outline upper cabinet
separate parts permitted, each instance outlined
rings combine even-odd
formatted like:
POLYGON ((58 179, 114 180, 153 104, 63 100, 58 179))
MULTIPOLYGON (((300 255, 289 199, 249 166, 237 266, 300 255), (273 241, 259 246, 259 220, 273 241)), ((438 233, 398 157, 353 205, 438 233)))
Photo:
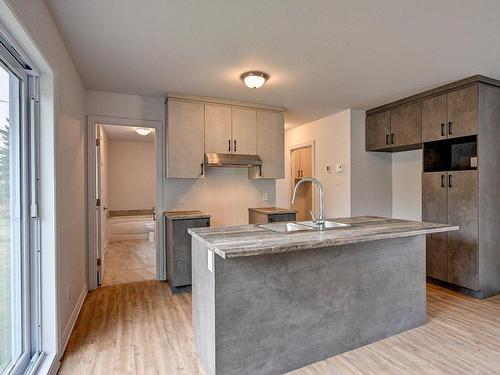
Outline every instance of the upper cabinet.
POLYGON ((230 153, 232 149, 232 140, 231 131, 232 115, 230 106, 213 104, 205 104, 205 152, 210 153, 230 153))
POLYGON ((262 160, 262 166, 259 168, 251 168, 249 171, 249 178, 284 178, 284 124, 283 113, 279 112, 263 111, 257 111, 257 153, 262 160))
POLYGON ((204 159, 204 153, 224 153, 258 155, 262 160, 262 167, 249 169, 249 178, 284 178, 284 122, 283 109, 278 107, 252 105, 243 103, 182 95, 167 95, 166 105, 167 161, 167 178, 200 178, 205 176, 204 159))
POLYGON ((478 124, 478 85, 474 85, 451 91, 445 94, 429 98, 423 101, 422 114, 422 133, 424 142, 468 136, 477 134, 478 124))
POLYGON ((238 154, 246 154, 253 155, 257 154, 257 111, 252 109, 233 107, 232 110, 232 152, 238 154))
POLYGON ((198 178, 203 176, 204 172, 203 168, 204 152, 204 104, 200 103, 169 99, 166 106, 167 120, 167 178, 198 178))
POLYGON ((372 109, 367 111, 366 124, 366 151, 396 152, 422 148, 422 143, 478 135, 480 107, 479 106, 480 86, 484 84, 498 86, 498 81, 482 76, 474 76, 468 78, 372 109))

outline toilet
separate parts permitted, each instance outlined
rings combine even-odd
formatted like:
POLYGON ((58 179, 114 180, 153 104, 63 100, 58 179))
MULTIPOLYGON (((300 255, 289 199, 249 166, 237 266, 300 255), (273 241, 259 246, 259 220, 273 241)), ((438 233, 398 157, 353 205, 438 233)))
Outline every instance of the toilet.
POLYGON ((154 242, 155 240, 155 222, 153 221, 154 222, 149 222, 145 223, 145 226, 148 231, 148 242, 154 242))

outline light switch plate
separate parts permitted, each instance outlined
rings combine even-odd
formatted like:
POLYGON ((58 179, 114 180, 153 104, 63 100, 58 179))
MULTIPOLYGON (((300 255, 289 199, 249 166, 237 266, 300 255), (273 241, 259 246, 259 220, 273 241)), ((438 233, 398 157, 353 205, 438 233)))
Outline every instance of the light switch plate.
POLYGON ((268 199, 268 193, 266 192, 264 192, 262 196, 262 199, 265 201, 269 200, 268 199))
POLYGON ((186 202, 186 200, 184 196, 180 196, 178 200, 179 203, 181 204, 185 204, 186 202))
POLYGON ((478 158, 476 157, 471 157, 470 159, 470 163, 471 167, 477 167, 478 165, 478 158))
POLYGON ((211 272, 213 272, 213 252, 211 250, 207 250, 207 254, 208 258, 207 257, 208 270, 211 272))

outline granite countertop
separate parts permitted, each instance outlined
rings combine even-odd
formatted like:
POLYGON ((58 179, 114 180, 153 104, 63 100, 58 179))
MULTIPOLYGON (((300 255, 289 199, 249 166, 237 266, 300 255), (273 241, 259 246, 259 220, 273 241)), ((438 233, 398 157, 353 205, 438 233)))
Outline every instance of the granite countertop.
POLYGON ((165 211, 163 214, 164 216, 169 218, 173 220, 192 219, 205 218, 209 218, 212 216, 210 215, 197 210, 186 210, 184 211, 165 211))
POLYGON ((263 207, 259 208, 250 208, 247 210, 265 214, 289 214, 296 213, 297 211, 293 209, 280 208, 276 207, 263 207))
POLYGON ((458 226, 393 219, 371 216, 347 218, 328 219, 334 221, 353 225, 352 226, 322 231, 307 231, 291 233, 279 233, 263 228, 256 224, 206 228, 192 228, 187 231, 194 237, 206 241, 209 248, 224 259, 305 250, 331 246, 336 246, 376 240, 405 237, 458 230, 458 226))

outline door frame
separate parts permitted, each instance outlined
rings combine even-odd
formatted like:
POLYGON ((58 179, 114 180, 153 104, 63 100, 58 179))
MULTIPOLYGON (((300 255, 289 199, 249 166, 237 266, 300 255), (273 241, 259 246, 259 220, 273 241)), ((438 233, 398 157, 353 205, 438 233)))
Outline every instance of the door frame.
MULTIPOLYGON (((289 165, 290 181, 289 186, 291 187, 289 191, 290 197, 289 201, 291 201, 291 196, 293 192, 293 174, 292 167, 293 169, 292 156, 292 151, 303 148, 311 147, 311 151, 312 155, 311 159, 312 167, 311 165, 312 175, 313 179, 316 177, 315 162, 315 140, 305 142, 288 146, 288 155, 289 165)), ((312 193, 312 201, 313 210, 317 211, 319 206, 316 202, 316 190, 313 186, 312 193)))
POLYGON ((164 240, 164 229, 163 216, 161 213, 163 206, 163 182, 165 166, 164 129, 163 122, 154 120, 124 118, 107 116, 88 115, 85 140, 86 184, 86 246, 87 252, 86 257, 88 290, 93 290, 97 288, 97 258, 98 250, 96 247, 98 233, 96 233, 96 203, 95 199, 96 193, 96 151, 95 147, 96 131, 97 124, 106 124, 131 127, 147 127, 155 129, 155 174, 156 186, 155 209, 158 214, 156 216, 156 231, 155 235, 156 255, 156 276, 158 280, 166 280, 166 264, 164 240))

